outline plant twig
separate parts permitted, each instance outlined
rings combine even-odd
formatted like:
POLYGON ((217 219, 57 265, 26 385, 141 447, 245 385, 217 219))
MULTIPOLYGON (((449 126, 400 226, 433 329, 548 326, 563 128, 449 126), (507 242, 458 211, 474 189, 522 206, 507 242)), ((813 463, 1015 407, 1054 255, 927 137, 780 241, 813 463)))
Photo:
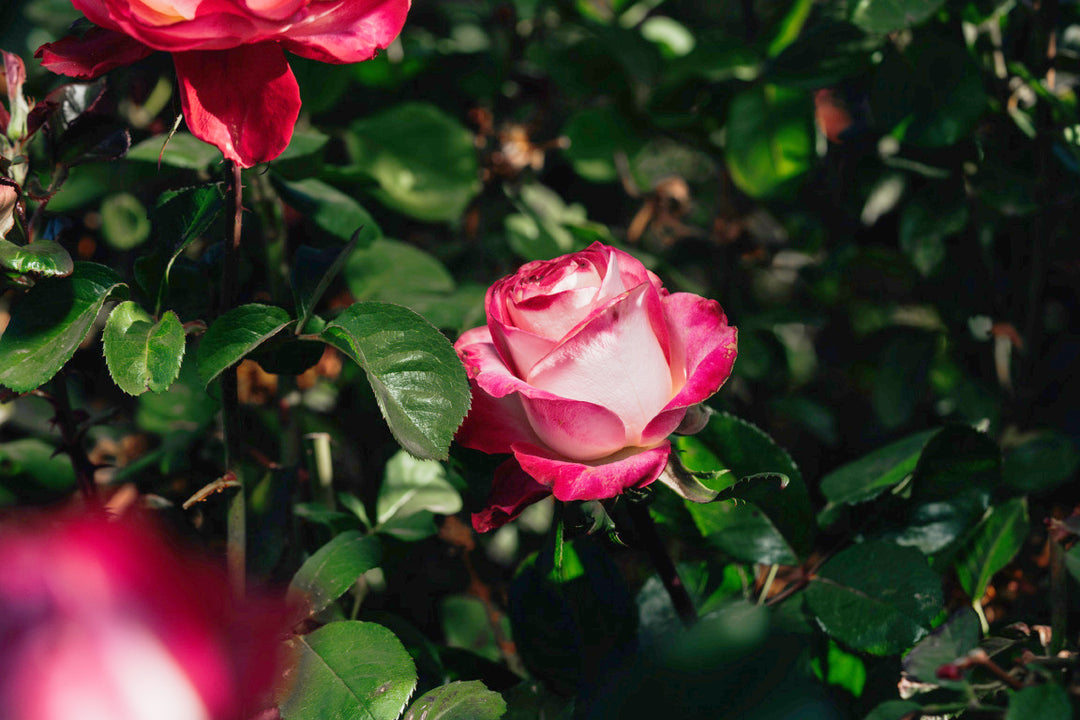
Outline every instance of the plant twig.
MULTIPOLYGON (((244 480, 240 465, 241 447, 239 420, 238 380, 236 367, 231 367, 221 374, 223 428, 225 452, 225 469, 235 477, 238 489, 229 502, 227 517, 226 555, 228 571, 234 594, 241 598, 245 592, 246 568, 246 510, 244 480)), ((230 237, 226 237, 225 243, 221 283, 221 313, 231 308, 236 297, 240 246, 242 230, 242 183, 240 166, 231 161, 227 164, 231 172, 230 186, 234 201, 234 220, 230 237)))
POLYGON ((659 535, 646 503, 632 500, 626 503, 633 526, 633 533, 638 543, 644 547, 672 601, 674 607, 682 622, 689 627, 698 620, 697 612, 686 588, 678 574, 675 566, 659 535))
POLYGON ((66 373, 61 372, 51 381, 52 392, 48 393, 38 389, 33 394, 46 400, 52 405, 54 412, 53 424, 59 429, 61 436, 61 444, 59 450, 69 456, 75 473, 77 485, 85 501, 95 506, 98 502, 96 484, 94 478, 96 467, 90 460, 83 445, 83 432, 78 428, 79 422, 71 406, 67 385, 66 373))

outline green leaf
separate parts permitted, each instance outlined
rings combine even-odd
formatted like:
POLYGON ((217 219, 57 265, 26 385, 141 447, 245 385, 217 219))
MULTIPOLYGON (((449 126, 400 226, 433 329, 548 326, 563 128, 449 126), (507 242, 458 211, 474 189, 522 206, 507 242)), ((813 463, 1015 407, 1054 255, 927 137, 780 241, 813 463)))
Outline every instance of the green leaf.
POLYGON ((54 446, 36 438, 23 438, 0 444, 0 506, 10 504, 33 504, 58 501, 75 488, 75 474, 69 458, 65 455, 58 455, 54 446))
POLYGON ((447 457, 449 445, 470 404, 469 386, 463 366, 449 341, 423 318, 406 308, 382 303, 369 302, 353 304, 327 326, 321 335, 322 339, 344 353, 364 369, 383 415, 396 439, 408 451, 420 458, 441 459, 447 457))
POLYGON ((93 263, 77 262, 70 276, 38 282, 12 310, 10 323, 0 339, 0 384, 18 392, 25 392, 36 388, 51 379, 71 357, 92 329, 94 321, 105 302, 126 289, 118 274, 110 268, 93 263))
POLYGON ((432 690, 423 695, 412 704, 402 720, 498 720, 506 711, 506 703, 498 693, 490 691, 479 681, 457 681, 432 690))
POLYGON ((197 356, 199 376, 207 386, 224 370, 242 359, 253 350, 283 329, 291 320, 289 314, 281 308, 258 304, 246 304, 229 310, 212 323, 198 346, 197 356))
POLYGON ((773 85, 758 85, 743 91, 732 99, 728 109, 726 135, 724 142, 726 164, 736 185, 753 198, 762 198, 778 194, 810 168, 814 150, 811 123, 813 106, 807 93, 773 85))
POLYGON ((116 306, 111 313, 103 331, 104 354, 111 376, 122 390, 131 395, 138 395, 149 389, 155 392, 164 392, 178 376, 185 349, 185 332, 176 314, 168 310, 157 323, 136 302, 128 301, 116 306))
POLYGON ((330 623, 307 635, 300 636, 291 642, 297 650, 298 662, 290 679, 292 690, 279 707, 283 720, 326 720, 330 718, 377 720, 397 720, 417 684, 417 675, 412 658, 392 632, 375 623, 348 621, 330 623))
POLYGON ((1005 715, 1005 720, 1068 720, 1073 717, 1072 706, 1068 693, 1060 686, 1052 682, 1046 684, 1027 687, 1018 691, 1010 697, 1008 709, 1005 715))
POLYGON ((976 525, 989 505, 991 494, 1001 484, 1001 456, 997 445, 985 434, 965 425, 952 425, 941 429, 927 441, 913 474, 911 495, 905 506, 900 526, 891 537, 899 544, 913 546, 928 554, 944 551, 976 525))
POLYGON ((728 485, 712 488, 723 491, 738 478, 772 475, 788 478, 787 486, 780 490, 777 482, 751 483, 727 492, 748 502, 742 504, 714 503, 702 504, 687 502, 686 506, 701 533, 731 556, 750 562, 795 564, 811 550, 814 530, 813 512, 808 493, 800 471, 787 453, 759 428, 730 414, 719 412, 713 414, 705 428, 695 436, 676 438, 675 444, 684 462, 692 470, 705 473, 729 470, 731 474, 720 479, 728 485))
POLYGON ((1080 451, 1069 437, 1056 430, 1045 430, 1034 435, 1005 453, 1002 470, 1005 484, 1017 492, 1032 493, 1047 491, 1068 482, 1080 468, 1080 451))
POLYGON ((402 305, 413 310, 438 327, 461 330, 483 323, 483 298, 487 287, 470 283, 457 287, 452 275, 436 257, 407 243, 384 238, 376 241, 366 248, 355 251, 349 256, 343 273, 351 293, 358 300, 374 300, 402 305))
POLYGON ((453 292, 455 285, 453 277, 435 257, 407 243, 390 239, 378 239, 368 247, 356 250, 348 257, 344 270, 344 277, 353 296, 359 300, 379 300, 385 302, 398 302, 418 291, 437 293, 453 292))
POLYGON ((522 258, 528 260, 553 258, 578 249, 583 249, 588 243, 583 241, 572 232, 571 226, 587 223, 587 216, 584 207, 577 203, 569 205, 553 190, 537 182, 531 182, 524 185, 512 200, 519 212, 505 217, 504 224, 511 249, 522 258))
POLYGON ((33 274, 45 277, 62 277, 70 275, 74 268, 74 263, 69 253, 55 241, 47 240, 39 240, 33 243, 20 246, 0 237, 0 268, 21 274, 33 274))
POLYGON ((291 598, 301 597, 306 599, 309 613, 313 615, 319 613, 344 594, 362 574, 378 566, 381 560, 381 547, 378 539, 354 530, 338 534, 306 560, 294 576, 287 591, 291 598))
POLYGON ((352 154, 356 168, 374 179, 378 185, 371 193, 387 206, 413 217, 427 221, 452 221, 458 219, 481 187, 472 133, 433 105, 418 103, 404 103, 354 123, 351 128, 352 154))
POLYGON ((773 59, 798 38, 809 16, 814 4, 812 0, 793 0, 790 8, 779 24, 776 32, 770 41, 767 50, 767 56, 773 59))
POLYGON ((928 19, 942 7, 944 0, 857 0, 852 15, 852 21, 866 31, 876 33, 889 33, 916 25, 928 19))
POLYGON ((205 143, 186 132, 177 132, 169 139, 166 133, 149 138, 133 146, 125 157, 130 160, 158 163, 160 158, 161 165, 180 169, 199 170, 207 169, 221 162, 222 154, 215 146, 205 143))
MULTIPOLYGON (((325 149, 330 139, 328 135, 313 129, 309 128, 304 130, 296 129, 287 147, 273 162, 273 173, 288 178, 304 178, 317 175, 323 166, 325 149)), ((305 102, 304 106, 310 111, 311 107, 305 102)), ((319 64, 321 70, 327 66, 319 64)))
POLYGON ((890 700, 878 705, 868 714, 864 720, 903 720, 915 713, 922 710, 922 706, 917 703, 906 700, 890 700))
POLYGON ((868 501, 900 483, 913 472, 926 441, 937 431, 932 430, 915 434, 881 448, 853 462, 847 464, 825 475, 820 482, 820 488, 828 503, 821 513, 822 523, 827 524, 836 517, 838 506, 856 504, 868 501))
POLYGON ((959 610, 907 653, 902 660, 902 669, 914 681, 941 685, 945 687, 960 689, 966 685, 961 681, 950 681, 939 678, 936 673, 941 666, 964 659, 968 652, 978 646, 980 635, 980 622, 976 612, 968 607, 959 610))
POLYGON ((901 249, 923 277, 929 277, 939 271, 946 258, 946 239, 961 232, 967 225, 969 216, 966 198, 958 181, 941 181, 927 186, 913 196, 904 206, 900 216, 899 237, 901 249))
POLYGON ((355 238, 359 247, 366 247, 382 235, 381 230, 368 211, 353 198, 321 180, 310 178, 293 182, 284 181, 274 177, 274 184, 284 200, 306 218, 320 231, 342 242, 348 242, 355 238))
POLYGON ((931 623, 943 605, 940 580, 917 550, 879 541, 856 544, 826 562, 805 592, 808 605, 825 631, 852 648, 875 655, 887 655, 900 653, 928 634, 931 623))
POLYGON ((396 536, 401 539, 414 540, 436 534, 432 513, 447 515, 461 511, 462 501, 458 491, 446 480, 446 471, 442 464, 433 460, 420 460, 403 451, 399 451, 388 461, 376 504, 376 531, 396 536))
POLYGON ((355 247, 355 243, 351 241, 344 246, 319 249, 304 245, 297 248, 291 269, 292 290, 298 318, 296 332, 303 332, 317 304, 348 258, 355 247))
POLYGON ((129 250, 143 244, 150 236, 151 226, 146 209, 135 196, 127 192, 121 192, 107 197, 101 204, 101 228, 104 238, 111 247, 120 250, 129 250))
POLYGON ((207 393, 196 372, 194 354, 186 353, 182 362, 178 379, 163 393, 144 394, 139 397, 135 420, 140 429, 163 436, 166 440, 179 438, 185 435, 192 436, 202 433, 215 417, 219 408, 218 402, 207 393))
POLYGON ((211 226, 220 215, 224 206, 224 198, 221 187, 215 183, 165 192, 159 198, 150 216, 155 237, 160 244, 169 249, 168 258, 162 271, 160 282, 156 288, 146 288, 156 298, 156 307, 160 309, 167 290, 172 269, 177 260, 193 241, 208 232, 211 226))
POLYGON ((815 675, 827 685, 839 687, 845 690, 853 696, 857 698, 861 696, 865 687, 867 676, 866 666, 862 658, 857 654, 846 651, 836 642, 830 638, 823 658, 819 656, 811 659, 811 666, 815 675))
POLYGON ((994 574, 1006 566, 1021 548, 1030 530, 1026 501, 1022 498, 1016 498, 991 508, 983 519, 973 530, 958 554, 956 561, 956 571, 962 587, 974 601, 980 601, 994 574))
MULTIPOLYGON (((468 595, 452 595, 444 598, 440 604, 440 617, 446 645, 450 647, 465 649, 491 661, 498 662, 503 659, 488 608, 484 601, 476 597, 468 595)), ((510 635, 509 619, 503 614, 499 620, 504 639, 510 635)))
POLYGON ((616 154, 620 152, 630 158, 644 143, 627 121, 627 115, 612 106, 605 105, 597 107, 587 107, 579 110, 570 117, 563 130, 563 135, 570 141, 564 152, 578 174, 587 180, 598 183, 615 181, 618 177, 615 161, 616 154))

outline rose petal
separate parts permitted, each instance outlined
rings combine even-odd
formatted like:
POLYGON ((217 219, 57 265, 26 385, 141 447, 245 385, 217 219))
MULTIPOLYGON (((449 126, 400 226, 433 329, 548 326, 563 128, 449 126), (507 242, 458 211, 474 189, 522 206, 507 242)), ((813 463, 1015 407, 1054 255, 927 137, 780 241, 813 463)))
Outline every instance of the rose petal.
POLYGON ((522 402, 531 426, 545 445, 559 455, 575 461, 589 461, 608 456, 629 444, 624 422, 609 409, 593 403, 553 396, 533 390, 530 394, 523 397, 522 402))
POLYGON ((43 45, 37 49, 34 56, 41 59, 43 67, 57 74, 83 79, 93 79, 112 69, 133 63, 151 54, 154 50, 123 34, 102 28, 92 28, 81 38, 67 37, 55 42, 43 45))
POLYGON ((705 400, 716 392, 729 377, 737 354, 737 329, 728 325, 725 313, 717 302, 689 293, 675 293, 664 298, 663 305, 675 352, 683 356, 687 372, 687 381, 678 393, 667 405, 665 410, 689 406, 705 400))
POLYGON ((550 495, 552 491, 524 472, 516 460, 511 459, 501 464, 496 470, 493 485, 487 500, 487 507, 482 511, 472 514, 472 524, 475 530, 482 533, 495 529, 518 517, 526 507, 550 495))
POLYGON ((466 368, 474 388, 474 406, 458 434, 458 440, 464 445, 488 452, 509 452, 508 443, 523 441, 545 445, 556 452, 578 460, 587 460, 606 456, 627 445, 625 428, 622 421, 608 409, 591 403, 560 397, 531 386, 513 374, 495 348, 488 328, 476 328, 462 335, 455 346, 466 368))
POLYGON ((492 318, 489 322, 493 342, 496 346, 500 355, 512 368, 516 375, 525 377, 537 362, 549 353, 557 345, 556 341, 535 335, 492 318))
POLYGON ((650 421, 642 432, 640 445, 647 446, 658 443, 675 431, 682 422, 687 412, 687 408, 680 407, 663 411, 650 421))
MULTIPOLYGON (((256 16, 245 16, 233 0, 200 0, 196 17, 190 20, 170 21, 166 24, 155 24, 136 13, 131 0, 73 0, 73 4, 95 25, 120 32, 154 49, 171 52, 229 49, 245 43, 254 43, 280 35, 281 22, 262 21, 256 16)), ((146 16, 148 9, 141 14, 146 16)))
POLYGON ((560 397, 589 402, 607 408, 625 423, 628 444, 638 444, 643 430, 673 397, 672 372, 654 328, 654 318, 662 312, 661 301, 650 284, 641 284, 595 314, 570 337, 534 366, 527 378, 530 385, 560 397))
POLYGON ((244 45, 230 50, 177 53, 173 55, 180 84, 182 106, 189 129, 197 137, 218 147, 226 157, 247 168, 278 156, 288 144, 301 106, 299 88, 280 47, 273 44, 244 45))
POLYGON ((543 485, 549 485, 556 498, 563 501, 603 499, 613 497, 632 487, 643 487, 653 482, 665 468, 670 454, 670 443, 666 441, 651 449, 629 448, 608 462, 588 463, 576 463, 548 456, 541 448, 518 443, 513 449, 515 457, 524 471, 543 485))
POLYGON ((379 50, 388 46, 400 33, 410 6, 410 0, 340 0, 336 2, 314 2, 296 15, 303 17, 293 22, 281 38, 285 48, 299 55, 322 62, 349 63, 371 59, 379 50))

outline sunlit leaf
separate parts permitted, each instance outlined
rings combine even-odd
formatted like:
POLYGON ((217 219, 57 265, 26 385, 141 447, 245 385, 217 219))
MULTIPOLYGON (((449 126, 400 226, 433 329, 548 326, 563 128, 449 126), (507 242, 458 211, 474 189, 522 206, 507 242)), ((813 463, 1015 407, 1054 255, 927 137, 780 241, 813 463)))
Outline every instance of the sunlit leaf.
POLYGON ((367 720, 397 720, 418 682, 412 658, 391 631, 374 623, 354 621, 330 623, 307 635, 300 636, 291 642, 297 653, 297 662, 290 679, 291 690, 278 707, 284 720, 325 720, 329 718, 363 718, 367 720))
POLYGON ((185 349, 185 332, 176 314, 168 310, 157 322, 136 303, 128 301, 116 306, 111 313, 103 331, 104 354, 111 375, 120 388, 131 395, 139 395, 148 389, 158 393, 166 390, 178 376, 185 349))
POLYGON ((433 459, 445 458, 452 438, 470 406, 470 392, 464 369, 450 342, 423 318, 403 307, 383 303, 366 302, 353 304, 326 327, 321 334, 322 339, 343 352, 365 370, 381 410, 394 436, 405 449, 418 457, 433 459))
POLYGON ((10 323, 0 338, 0 384, 18 392, 30 391, 51 379, 71 357, 92 328, 93 323, 106 300, 127 290, 117 273, 110 268, 93 263, 77 262, 70 276, 38 282, 12 309, 10 323))

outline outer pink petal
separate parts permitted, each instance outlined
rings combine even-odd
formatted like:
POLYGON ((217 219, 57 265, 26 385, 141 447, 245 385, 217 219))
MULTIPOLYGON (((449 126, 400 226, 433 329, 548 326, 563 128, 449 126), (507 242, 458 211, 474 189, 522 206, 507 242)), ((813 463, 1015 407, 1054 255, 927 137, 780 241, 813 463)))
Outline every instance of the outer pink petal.
POLYGON ((664 298, 664 310, 670 331, 675 352, 683 356, 687 372, 686 383, 681 390, 667 405, 665 410, 688 407, 708 398, 720 388, 730 375, 737 353, 737 331, 735 327, 728 325, 726 317, 718 302, 687 293, 676 293, 664 298))
POLYGON ((35 51, 35 57, 41 58, 43 67, 57 74, 83 79, 93 79, 112 69, 133 63, 151 54, 154 50, 123 34, 102 28, 93 28, 80 38, 66 37, 56 42, 43 45, 35 51))
POLYGON ((468 414, 456 434, 456 439, 461 445, 488 453, 509 453, 514 442, 540 442, 530 425, 519 395, 514 393, 501 398, 494 398, 473 381, 471 381, 472 403, 468 414))
POLYGON ((558 454, 581 460, 604 457, 627 445, 625 426, 620 418, 608 409, 592 403, 564 398, 534 387, 514 375, 497 351, 487 328, 477 328, 464 333, 455 345, 474 387, 474 407, 479 414, 474 418, 471 410, 458 437, 464 445, 487 451, 502 452, 508 451, 504 443, 513 438, 545 445, 558 454), (526 420, 521 419, 519 408, 525 413, 526 420), (531 440, 519 435, 531 434, 531 440))
POLYGON ((619 297, 584 322, 575 333, 534 366, 527 379, 530 384, 558 396, 597 404, 614 412, 625 424, 628 444, 639 444, 641 433, 649 422, 663 409, 673 394, 672 370, 665 355, 665 347, 657 336, 656 327, 663 325, 661 299, 649 283, 643 283, 619 297))
POLYGON ((480 512, 472 514, 472 524, 475 530, 482 533, 498 528, 517 517, 528 506, 550 495, 552 491, 524 472, 516 460, 510 459, 496 469, 493 486, 487 500, 487 507, 480 512))
POLYGON ((514 456, 525 471, 543 485, 550 485, 556 498, 563 501, 603 499, 613 497, 632 487, 643 487, 655 481, 666 466, 670 453, 670 443, 666 440, 660 445, 650 449, 633 448, 618 454, 610 462, 576 463, 548 456, 541 449, 522 444, 514 445, 514 456))
POLYGON ((299 88, 281 49, 273 44, 244 45, 230 50, 177 53, 173 55, 179 81, 184 115, 191 132, 201 139, 218 147, 226 157, 245 167, 275 159, 289 143, 301 105, 299 88))
POLYGON ((341 0, 337 2, 314 2, 299 14, 305 16, 283 33, 283 44, 289 50, 299 55, 323 62, 348 63, 371 59, 379 50, 388 46, 400 33, 410 6, 410 0, 341 0))

